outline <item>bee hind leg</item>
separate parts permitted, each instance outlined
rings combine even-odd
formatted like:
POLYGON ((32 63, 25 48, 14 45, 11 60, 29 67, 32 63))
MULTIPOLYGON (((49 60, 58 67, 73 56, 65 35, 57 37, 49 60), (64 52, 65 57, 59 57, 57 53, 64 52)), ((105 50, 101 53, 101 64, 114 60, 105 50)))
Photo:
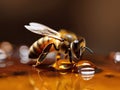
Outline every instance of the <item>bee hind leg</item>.
POLYGON ((36 64, 33 66, 35 67, 41 64, 45 59, 45 58, 49 52, 52 46, 52 44, 47 45, 45 48, 44 48, 42 52, 38 58, 36 64))

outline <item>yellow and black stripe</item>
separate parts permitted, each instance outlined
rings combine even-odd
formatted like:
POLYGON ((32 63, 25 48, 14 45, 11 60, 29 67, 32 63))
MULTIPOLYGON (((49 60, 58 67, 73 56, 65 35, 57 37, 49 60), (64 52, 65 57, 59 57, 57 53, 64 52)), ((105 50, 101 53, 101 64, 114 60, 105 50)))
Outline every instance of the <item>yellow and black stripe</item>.
MULTIPOLYGON (((29 54, 29 58, 34 58, 34 59, 39 57, 39 56, 42 52, 44 48, 48 45, 52 43, 55 43, 56 39, 52 38, 50 38, 46 36, 47 37, 43 37, 38 40, 34 42, 30 48, 29 54)), ((53 47, 49 50, 51 51, 55 50, 53 47)))

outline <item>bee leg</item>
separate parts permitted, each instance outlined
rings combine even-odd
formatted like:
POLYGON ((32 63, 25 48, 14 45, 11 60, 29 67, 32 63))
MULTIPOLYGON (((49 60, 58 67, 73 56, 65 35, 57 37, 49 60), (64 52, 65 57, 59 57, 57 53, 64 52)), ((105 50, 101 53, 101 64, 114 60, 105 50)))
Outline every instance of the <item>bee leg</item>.
POLYGON ((56 56, 56 60, 59 61, 61 58, 61 54, 58 52, 56 56))
POLYGON ((67 59, 68 59, 68 54, 66 54, 64 58, 67 59))
MULTIPOLYGON (((60 52, 58 52, 56 56, 56 60, 59 61, 61 57, 61 56, 60 52)), ((53 42, 53 45, 56 51, 59 51, 59 50, 53 42)))
POLYGON ((34 67, 36 67, 41 64, 40 63, 37 59, 37 61, 35 65, 31 65, 34 67))
POLYGON ((83 56, 83 54, 81 54, 79 59, 82 60, 83 56))
POLYGON ((52 46, 52 44, 49 44, 49 45, 45 47, 39 57, 38 57, 36 65, 34 65, 35 67, 42 63, 49 52, 52 46))
POLYGON ((55 61, 56 68, 59 68, 59 62, 57 62, 61 59, 61 55, 59 51, 56 56, 56 63, 55 61))
MULTIPOLYGON (((56 58, 56 62, 54 63, 56 63, 56 67, 60 66, 59 65, 58 61, 61 59, 61 55, 60 52, 57 52, 56 58)), ((52 43, 55 50, 58 51, 59 51, 59 48, 53 43, 52 43)))
POLYGON ((68 53, 69 55, 69 60, 72 64, 72 55, 70 49, 68 53))

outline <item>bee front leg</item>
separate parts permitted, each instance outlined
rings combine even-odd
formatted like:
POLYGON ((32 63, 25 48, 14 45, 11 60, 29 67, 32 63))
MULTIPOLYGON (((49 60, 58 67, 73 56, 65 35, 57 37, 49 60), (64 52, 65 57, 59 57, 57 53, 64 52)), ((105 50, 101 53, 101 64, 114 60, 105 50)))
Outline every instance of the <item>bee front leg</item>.
MULTIPOLYGON (((59 52, 57 52, 56 59, 56 61, 59 61, 61 58, 61 53, 59 52)), ((59 50, 53 42, 53 45, 56 51, 60 51, 59 50)))
POLYGON ((45 48, 44 48, 42 52, 38 58, 36 64, 33 66, 35 67, 41 64, 45 59, 45 58, 49 52, 52 46, 52 44, 47 45, 45 48))
POLYGON ((56 56, 56 60, 59 61, 61 58, 61 54, 58 52, 56 56))
POLYGON ((70 49, 68 53, 69 55, 69 60, 72 64, 72 55, 70 49))
POLYGON ((61 59, 61 55, 60 52, 57 52, 56 57, 56 61, 54 65, 56 68, 59 68, 59 62, 57 62, 61 59))

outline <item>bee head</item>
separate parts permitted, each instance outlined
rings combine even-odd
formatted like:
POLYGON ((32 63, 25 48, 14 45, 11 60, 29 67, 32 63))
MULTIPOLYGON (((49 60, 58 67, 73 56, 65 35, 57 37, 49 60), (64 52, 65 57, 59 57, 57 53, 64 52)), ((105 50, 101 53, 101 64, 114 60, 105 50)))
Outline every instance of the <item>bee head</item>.
POLYGON ((71 44, 70 49, 71 47, 71 52, 74 58, 78 59, 76 60, 80 59, 83 53, 86 49, 90 52, 92 52, 92 50, 87 47, 86 46, 86 42, 84 38, 82 38, 78 40, 74 40, 71 44))

